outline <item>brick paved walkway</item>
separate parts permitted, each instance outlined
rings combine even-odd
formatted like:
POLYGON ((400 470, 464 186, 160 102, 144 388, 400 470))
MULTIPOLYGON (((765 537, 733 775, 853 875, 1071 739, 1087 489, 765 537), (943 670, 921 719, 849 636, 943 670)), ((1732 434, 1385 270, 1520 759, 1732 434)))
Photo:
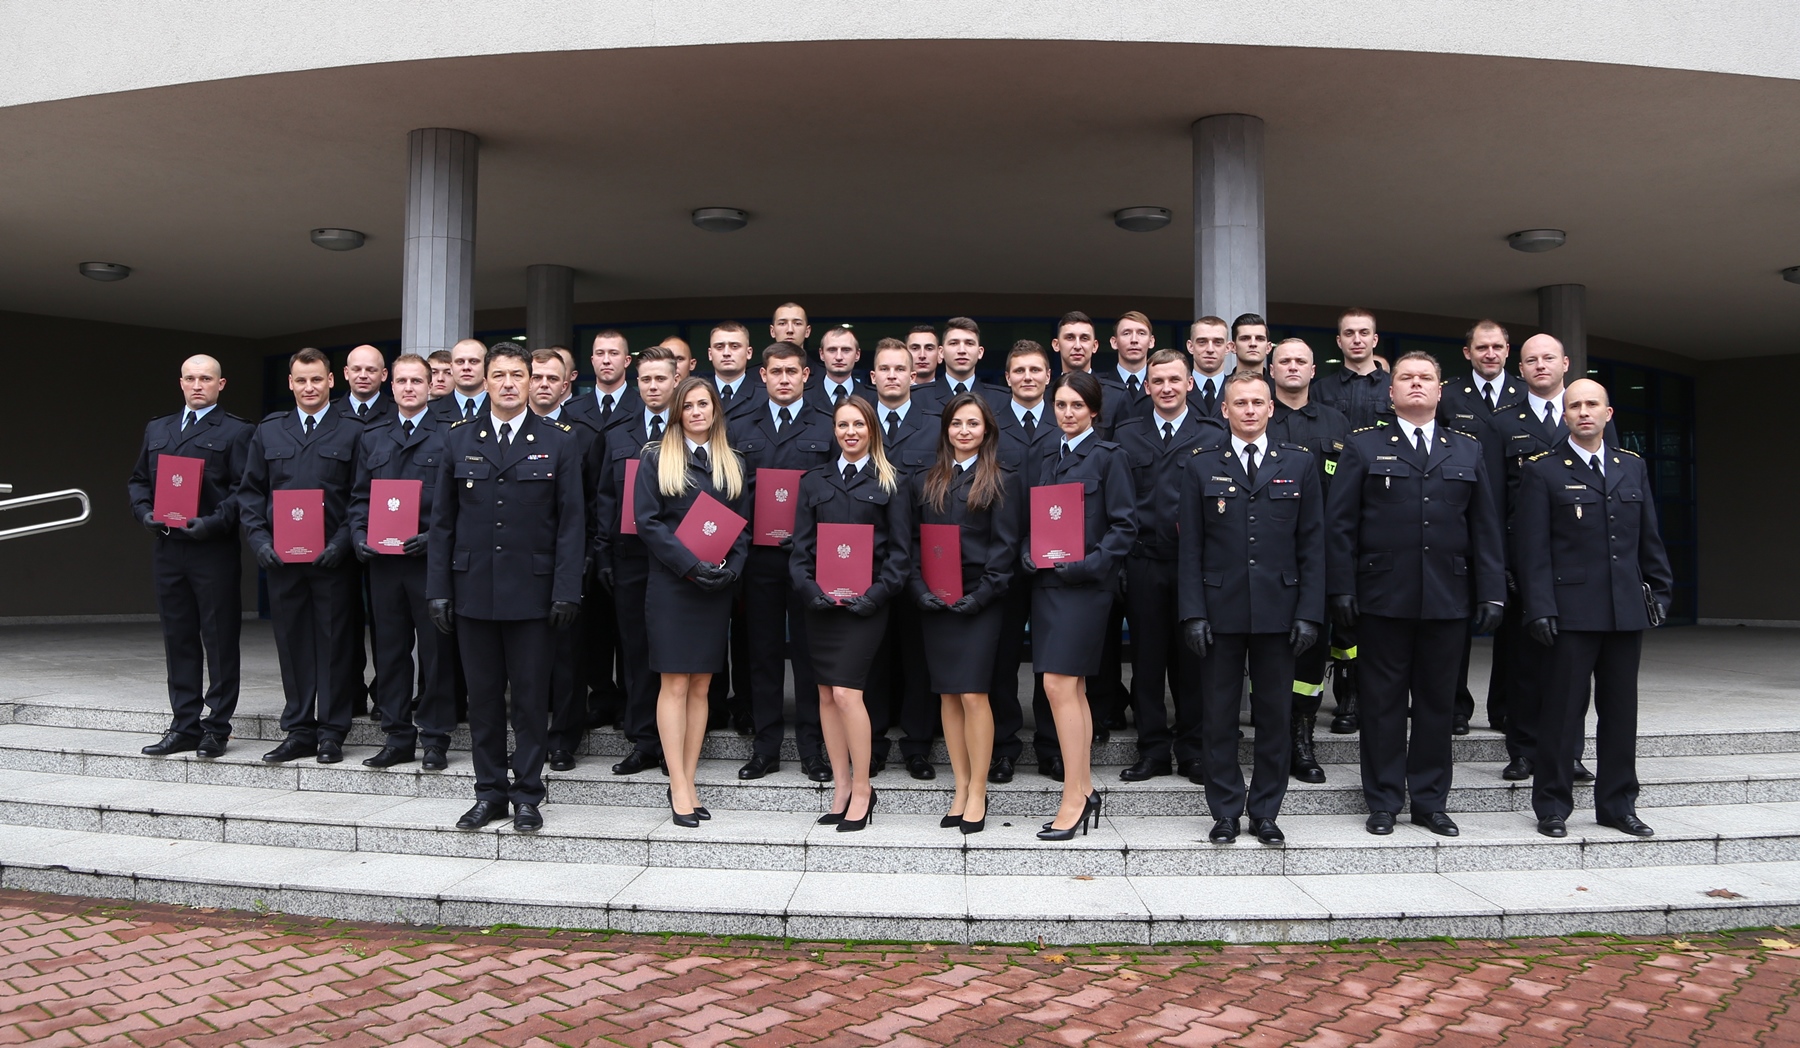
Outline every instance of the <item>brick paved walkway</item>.
POLYGON ((245 1045, 583 1045, 958 1045, 1309 1045, 1800 1045, 1800 1015, 1790 1014, 1800 976, 1800 933, 1781 930, 1645 940, 1610 938, 1109 950, 850 945, 491 930, 428 930, 132 905, 0 891, 0 1044, 245 1045))

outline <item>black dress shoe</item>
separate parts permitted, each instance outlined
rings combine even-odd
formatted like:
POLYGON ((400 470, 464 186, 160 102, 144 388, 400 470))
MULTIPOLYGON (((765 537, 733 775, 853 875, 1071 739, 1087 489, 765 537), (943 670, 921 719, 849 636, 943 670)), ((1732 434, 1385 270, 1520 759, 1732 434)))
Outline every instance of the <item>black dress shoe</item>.
POLYGON ((870 760, 869 775, 872 778, 880 774, 887 767, 887 757, 872 755, 870 760))
POLYGON ((924 755, 915 755, 906 758, 906 765, 908 772, 913 779, 922 781, 935 779, 936 775, 934 767, 924 755))
POLYGON ((564 749, 551 750, 548 755, 547 762, 550 769, 556 771, 566 771, 573 770, 576 766, 575 757, 571 751, 564 749))
POLYGON ((1552 817, 1538 820, 1537 829, 1540 834, 1553 838, 1565 838, 1567 834, 1565 819, 1552 817))
POLYGON ((1446 812, 1414 813, 1411 818, 1413 823, 1423 826, 1433 833, 1441 836, 1454 837, 1459 835, 1459 828, 1446 812))
POLYGON ((1654 830, 1642 821, 1634 814, 1626 814, 1613 819, 1597 819, 1598 824, 1638 837, 1649 837, 1654 835, 1654 830))
POLYGON ((1123 730, 1129 726, 1125 712, 1121 709, 1115 711, 1106 717, 1104 724, 1106 729, 1114 731, 1123 730))
POLYGON ((475 830, 506 817, 508 813, 508 802, 478 801, 456 822, 456 828, 462 830, 475 830))
POLYGON ((987 776, 988 783, 1001 784, 1012 782, 1014 774, 1014 763, 1012 759, 1007 757, 996 757, 991 761, 987 776))
POLYGON ((1383 836, 1392 834, 1395 826, 1395 813, 1384 811, 1375 811, 1370 813, 1366 821, 1366 828, 1369 833, 1383 836))
POLYGON ((1197 760, 1187 760, 1179 763, 1177 767, 1177 774, 1187 778, 1191 783, 1204 786, 1205 780, 1201 762, 1197 760))
POLYGON ((156 742, 142 747, 141 753, 154 756, 161 756, 184 752, 197 751, 198 739, 170 731, 156 742))
POLYGON ((534 832, 542 827, 543 821, 538 805, 529 803, 521 803, 514 806, 514 827, 516 832, 534 832))
POLYGON ((302 758, 316 756, 319 752, 317 744, 312 741, 290 736, 274 749, 264 754, 261 759, 268 763, 282 763, 302 758))
POLYGON ((1039 760, 1038 769, 1040 774, 1059 782, 1063 781, 1065 773, 1064 764, 1060 756, 1039 760))
POLYGON ((440 771, 447 769, 447 754, 445 749, 438 747, 425 747, 422 762, 423 770, 440 771))
POLYGON ((1240 832, 1239 820, 1235 818, 1227 819, 1216 819, 1208 836, 1210 842, 1216 844, 1229 844, 1235 842, 1240 832))
POLYGON ((1522 781, 1532 778, 1534 770, 1532 762, 1529 758, 1523 756, 1513 757, 1501 773, 1503 779, 1510 781, 1522 781))
POLYGON ((222 756, 226 750, 228 737, 209 732, 203 734, 195 752, 199 758, 216 758, 222 756))
POLYGON ((754 722, 751 716, 747 714, 737 714, 732 717, 734 732, 741 737, 750 737, 754 735, 754 722))
POLYGON ((740 769, 737 774, 738 779, 747 781, 759 779, 780 768, 780 762, 778 758, 758 754, 754 754, 740 769))
POLYGON ((1110 730, 1103 725, 1097 725, 1094 730, 1092 738, 1092 744, 1097 746, 1107 743, 1110 739, 1110 730))
POLYGON ((343 758, 341 743, 333 740, 320 740, 317 745, 317 763, 322 764, 333 764, 341 762, 343 758))
POLYGON ((1265 845, 1282 845, 1285 841, 1285 836, 1278 826, 1276 820, 1272 818, 1256 819, 1252 821, 1252 831, 1259 842, 1265 845))
POLYGON ((815 755, 808 757, 803 757, 801 762, 802 770, 809 780, 821 783, 833 781, 833 774, 829 761, 824 755, 815 755))
POLYGON ((375 768, 384 768, 406 763, 412 763, 415 758, 415 750, 411 747, 399 747, 391 745, 385 745, 374 755, 361 761, 364 766, 375 768))
POLYGON ((1172 771, 1170 762, 1167 758, 1157 759, 1142 757, 1136 763, 1120 771, 1120 779, 1129 782, 1146 781, 1155 777, 1171 775, 1172 771))
POLYGON ((1469 734, 1470 729, 1469 722, 1469 718, 1460 714, 1454 715, 1452 734, 1456 736, 1465 736, 1469 734))
POLYGON ((1592 771, 1587 768, 1583 761, 1578 759, 1574 762, 1573 769, 1573 780, 1577 782, 1590 782, 1594 781, 1595 777, 1592 771))
POLYGON ((659 759, 640 750, 634 749, 621 760, 612 766, 612 773, 616 775, 629 775, 641 772, 659 764, 659 759))

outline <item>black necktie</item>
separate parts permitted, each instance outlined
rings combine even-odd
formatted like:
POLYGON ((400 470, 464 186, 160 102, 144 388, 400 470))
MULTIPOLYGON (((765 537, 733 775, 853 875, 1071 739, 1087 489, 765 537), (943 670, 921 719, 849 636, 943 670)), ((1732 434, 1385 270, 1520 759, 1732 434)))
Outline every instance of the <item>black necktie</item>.
POLYGON ((1070 453, 1070 447, 1067 442, 1063 442, 1060 446, 1059 462, 1067 458, 1070 453))
POLYGON ((1415 449, 1422 465, 1428 460, 1429 454, 1423 429, 1420 427, 1415 429, 1415 449))
POLYGON ((1257 471, 1256 461, 1258 448, 1255 444, 1246 445, 1243 453, 1244 455, 1246 478, 1253 487, 1256 483, 1257 471))
POLYGON ((967 393, 967 383, 957 382, 953 388, 953 395, 961 395, 967 393))
POLYGON ((858 467, 854 464, 846 464, 843 474, 844 481, 846 485, 852 484, 858 472, 858 467))
POLYGON ((1214 387, 1210 379, 1204 384, 1203 401, 1206 414, 1211 415, 1216 414, 1216 405, 1214 387))
POLYGON ((1494 391, 1494 386, 1490 383, 1484 385, 1484 397, 1488 410, 1492 413, 1497 407, 1494 391))
POLYGON ((1593 471, 1598 475, 1604 477, 1604 473, 1601 464, 1600 456, 1596 454, 1588 456, 1588 464, 1593 471))
POLYGON ((357 413, 360 418, 366 418, 369 411, 369 406, 367 402, 359 402, 357 409, 357 413))
POLYGON ((311 415, 306 416, 304 427, 305 429, 305 436, 309 439, 313 435, 316 423, 315 417, 311 415))
POLYGON ((403 429, 405 438, 409 439, 413 435, 415 424, 413 420, 403 420, 403 429))
POLYGON ((788 407, 781 407, 778 413, 778 420, 776 430, 778 434, 784 432, 786 427, 791 424, 793 420, 791 412, 788 407))
POLYGON ((890 410, 887 416, 886 439, 891 443, 897 439, 901 419, 900 414, 896 411, 890 410))
POLYGON ((1028 411, 1024 413, 1022 423, 1027 442, 1030 443, 1034 441, 1037 427, 1035 412, 1028 411))
POLYGON ((841 405, 848 397, 848 386, 842 385, 838 385, 836 389, 833 399, 834 406, 841 405))
POLYGON ((727 385, 720 388, 720 395, 721 401, 724 406, 729 406, 732 400, 734 391, 732 386, 727 385))
POLYGON ((694 463, 700 470, 710 472, 710 462, 708 453, 706 448, 703 446, 694 449, 692 457, 694 463))
POLYGON ((1136 396, 1140 391, 1141 387, 1141 383, 1136 375, 1131 375, 1127 377, 1125 385, 1127 390, 1131 395, 1136 396))
POLYGON ((652 416, 649 429, 649 439, 653 442, 660 440, 663 432, 664 425, 660 416, 652 416))
POLYGON ((1555 427, 1557 420, 1556 420, 1554 404, 1546 402, 1544 411, 1543 420, 1547 427, 1555 427))
POLYGON ((184 430, 196 424, 197 420, 197 416, 194 411, 190 410, 186 415, 182 428, 184 430))
POLYGON ((614 407, 614 397, 611 393, 603 395, 601 402, 601 410, 603 427, 610 417, 614 407))
POLYGON ((1162 426, 1163 439, 1166 445, 1172 438, 1174 430, 1172 422, 1165 421, 1162 426))
POLYGON ((465 400, 463 418, 466 419, 474 419, 476 410, 475 401, 472 399, 465 400))
POLYGON ((511 433, 511 423, 502 423, 499 428, 499 443, 501 448, 505 449, 510 447, 511 433))

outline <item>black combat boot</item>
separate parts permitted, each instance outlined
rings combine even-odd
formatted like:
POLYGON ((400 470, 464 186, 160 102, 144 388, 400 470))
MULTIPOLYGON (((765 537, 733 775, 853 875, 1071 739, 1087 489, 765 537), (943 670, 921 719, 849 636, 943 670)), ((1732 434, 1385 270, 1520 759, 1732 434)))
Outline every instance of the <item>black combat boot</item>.
POLYGON ((1358 696, 1355 663, 1349 660, 1333 662, 1333 695, 1336 705, 1336 711, 1329 728, 1333 734, 1350 734, 1358 732, 1357 700, 1358 696))
POLYGON ((1325 775, 1316 758, 1313 737, 1317 717, 1294 717, 1292 721, 1292 747, 1290 769, 1292 777, 1301 782, 1318 784, 1326 781, 1325 775))

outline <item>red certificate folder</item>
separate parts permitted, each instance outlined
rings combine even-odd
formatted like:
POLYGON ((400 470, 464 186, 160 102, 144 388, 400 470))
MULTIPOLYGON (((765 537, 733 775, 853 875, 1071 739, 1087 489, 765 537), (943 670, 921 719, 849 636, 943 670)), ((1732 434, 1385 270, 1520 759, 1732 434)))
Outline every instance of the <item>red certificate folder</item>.
POLYGON ((786 469, 763 468, 756 470, 753 545, 777 546, 791 537, 796 517, 800 481, 804 471, 786 469))
POLYGON ((872 561, 874 541, 874 526, 870 524, 819 523, 817 527, 818 544, 816 569, 816 581, 825 595, 841 601, 864 594, 872 584, 872 561))
POLYGON ((961 526, 950 524, 920 524, 920 561, 922 576, 927 588, 946 604, 953 604, 964 596, 962 581, 962 569, 960 543, 961 526))
POLYGON ((636 535, 638 531, 635 515, 635 490, 638 474, 639 460, 629 458, 625 463, 625 473, 621 509, 620 532, 624 534, 636 535))
POLYGON ((737 538, 749 523, 745 519, 705 492, 700 492, 675 532, 676 538, 702 562, 718 565, 723 563, 737 538))
POLYGON ((322 489, 293 489, 271 491, 273 536, 273 544, 281 560, 287 563, 311 563, 318 557, 326 542, 322 489))
POLYGON ((383 554, 402 554, 405 541, 419 534, 422 487, 422 481, 415 479, 373 479, 371 483, 367 541, 369 546, 383 554))
POLYGON ((162 454, 157 458, 153 513, 158 522, 174 528, 183 528, 188 520, 197 517, 204 477, 205 459, 162 454))
POLYGON ((1041 568, 1068 561, 1079 561, 1085 558, 1084 494, 1081 482, 1031 487, 1031 554, 1033 563, 1041 568))

